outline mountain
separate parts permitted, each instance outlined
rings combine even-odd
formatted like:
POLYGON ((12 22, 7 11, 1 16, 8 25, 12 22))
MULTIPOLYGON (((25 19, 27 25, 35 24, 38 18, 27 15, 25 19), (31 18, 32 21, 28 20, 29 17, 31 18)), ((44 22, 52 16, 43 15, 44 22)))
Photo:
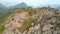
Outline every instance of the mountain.
POLYGON ((52 7, 58 9, 60 9, 60 5, 56 4, 52 4, 54 5, 49 5, 52 7))
POLYGON ((50 6, 51 8, 60 9, 60 5, 56 4, 43 4, 45 5, 41 4, 40 7, 46 7, 50 6))
POLYGON ((11 7, 12 8, 18 8, 27 7, 27 4, 23 2, 21 3, 11 7))
POLYGON ((0 3, 0 8, 6 8, 6 6, 4 4, 0 3))
POLYGON ((0 15, 6 12, 7 8, 6 6, 1 3, 0 4, 0 15))
MULTIPOLYGON (((5 29, 3 28, 4 30, 3 30, 2 34, 52 34, 52 33, 55 34, 57 32, 57 33, 60 33, 60 28, 59 28, 60 27, 60 14, 59 14, 60 12, 57 11, 55 11, 56 10, 49 7, 42 7, 42 8, 29 8, 28 7, 21 10, 21 9, 17 9, 20 10, 20 11, 14 10, 15 12, 9 16, 7 17, 7 19, 5 20, 5 22, 4 22, 4 27, 5 27, 5 29), (20 11, 22 11, 20 12, 20 11), (36 13, 35 12, 36 12, 36 13)), ((1 30, 1 29, 0 30, 1 30)))

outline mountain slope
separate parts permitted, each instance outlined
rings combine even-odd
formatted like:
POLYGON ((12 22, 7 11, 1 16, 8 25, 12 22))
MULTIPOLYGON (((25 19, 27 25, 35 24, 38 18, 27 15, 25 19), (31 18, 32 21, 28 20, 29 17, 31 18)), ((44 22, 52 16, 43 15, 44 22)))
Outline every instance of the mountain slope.
MULTIPOLYGON (((59 18, 56 18, 60 16, 59 14, 60 12, 59 12, 52 8, 48 7, 43 7, 41 8, 27 8, 15 10, 14 13, 9 16, 7 20, 6 20, 4 25, 6 29, 3 31, 3 34, 46 34, 46 32, 49 34, 51 34, 53 32, 50 30, 56 31, 54 32, 53 33, 57 32, 58 30, 55 30, 52 28, 56 27, 57 29, 56 25, 59 25, 57 26, 60 27, 59 24, 60 26, 59 22, 60 24, 60 22, 59 18), (53 23, 55 24, 50 24, 53 23), (35 12, 36 12, 36 13, 35 14, 35 12), (57 12, 58 12, 58 13, 57 14, 57 12), (44 31, 45 31, 45 32, 44 33, 44 31), (57 23, 57 24, 56 24, 56 23, 57 23)), ((58 27, 59 30, 60 30, 59 28, 58 27)))
POLYGON ((23 2, 21 3, 16 5, 10 8, 20 8, 27 7, 27 4, 23 2))
POLYGON ((1 3, 0 4, 0 15, 6 12, 7 8, 6 6, 1 3))
POLYGON ((7 7, 1 3, 0 4, 0 23, 3 22, 4 22, 5 16, 5 15, 7 12, 7 7))

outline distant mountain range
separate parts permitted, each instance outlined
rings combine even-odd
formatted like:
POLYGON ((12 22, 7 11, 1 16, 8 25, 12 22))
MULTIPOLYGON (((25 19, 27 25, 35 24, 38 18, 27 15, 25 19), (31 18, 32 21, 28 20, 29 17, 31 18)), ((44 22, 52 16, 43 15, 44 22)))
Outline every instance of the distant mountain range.
POLYGON ((0 8, 6 8, 6 6, 1 3, 0 4, 0 8))
POLYGON ((27 4, 23 2, 21 3, 11 7, 12 8, 18 8, 27 7, 27 4))
POLYGON ((7 7, 4 5, 0 3, 0 15, 5 13, 7 11, 7 7))
POLYGON ((0 15, 4 14, 5 13, 10 9, 14 8, 18 8, 27 7, 27 4, 23 2, 21 3, 11 7, 8 7, 1 3, 0 4, 0 15))
POLYGON ((56 4, 52 5, 49 5, 52 7, 58 9, 60 9, 60 5, 56 4))
POLYGON ((53 8, 58 9, 60 10, 60 5, 56 4, 46 4, 42 5, 41 3, 40 7, 48 7, 49 6, 53 8))
MULTIPOLYGON (((0 3, 0 15, 6 12, 7 12, 7 10, 14 8, 18 8, 27 7, 27 4, 23 2, 21 3, 20 3, 14 6, 10 7, 6 7, 4 4, 0 3)), ((47 5, 49 4, 43 6, 50 6, 54 8, 60 9, 60 5, 55 4, 53 5, 47 5)))

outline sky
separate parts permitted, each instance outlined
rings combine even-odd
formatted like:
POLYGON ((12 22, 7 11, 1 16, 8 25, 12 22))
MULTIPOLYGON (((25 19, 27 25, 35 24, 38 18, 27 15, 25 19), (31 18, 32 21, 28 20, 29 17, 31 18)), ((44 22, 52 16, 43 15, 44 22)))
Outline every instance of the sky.
POLYGON ((1 3, 7 6, 13 6, 18 4, 22 2, 23 2, 30 6, 36 6, 48 4, 56 4, 60 5, 60 0, 0 0, 0 4, 1 3))

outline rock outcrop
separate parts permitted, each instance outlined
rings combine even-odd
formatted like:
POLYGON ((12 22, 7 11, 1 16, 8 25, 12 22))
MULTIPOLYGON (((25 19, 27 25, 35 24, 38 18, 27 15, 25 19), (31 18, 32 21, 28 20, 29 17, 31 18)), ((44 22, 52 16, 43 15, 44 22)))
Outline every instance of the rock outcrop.
POLYGON ((55 28, 55 26, 56 24, 54 24, 55 22, 60 23, 60 19, 59 19, 59 12, 56 10, 52 8, 50 8, 48 7, 48 8, 44 7, 43 8, 38 8, 38 9, 36 9, 36 14, 33 14, 32 16, 29 16, 29 11, 26 12, 21 12, 21 13, 15 13, 8 17, 8 20, 6 20, 4 25, 5 25, 5 29, 2 34, 54 34, 54 33, 57 34, 57 30, 59 29, 59 32, 60 32, 60 29, 58 27, 57 28, 55 28), (29 17, 32 17, 35 18, 37 20, 35 23, 32 23, 30 24, 31 26, 28 28, 28 30, 23 30, 24 28, 23 27, 24 27, 24 19, 30 18, 29 17), (56 11, 58 12, 58 14, 56 13, 56 11), (56 29, 56 30, 53 30, 56 29), (58 28, 58 29, 57 28, 58 28))

